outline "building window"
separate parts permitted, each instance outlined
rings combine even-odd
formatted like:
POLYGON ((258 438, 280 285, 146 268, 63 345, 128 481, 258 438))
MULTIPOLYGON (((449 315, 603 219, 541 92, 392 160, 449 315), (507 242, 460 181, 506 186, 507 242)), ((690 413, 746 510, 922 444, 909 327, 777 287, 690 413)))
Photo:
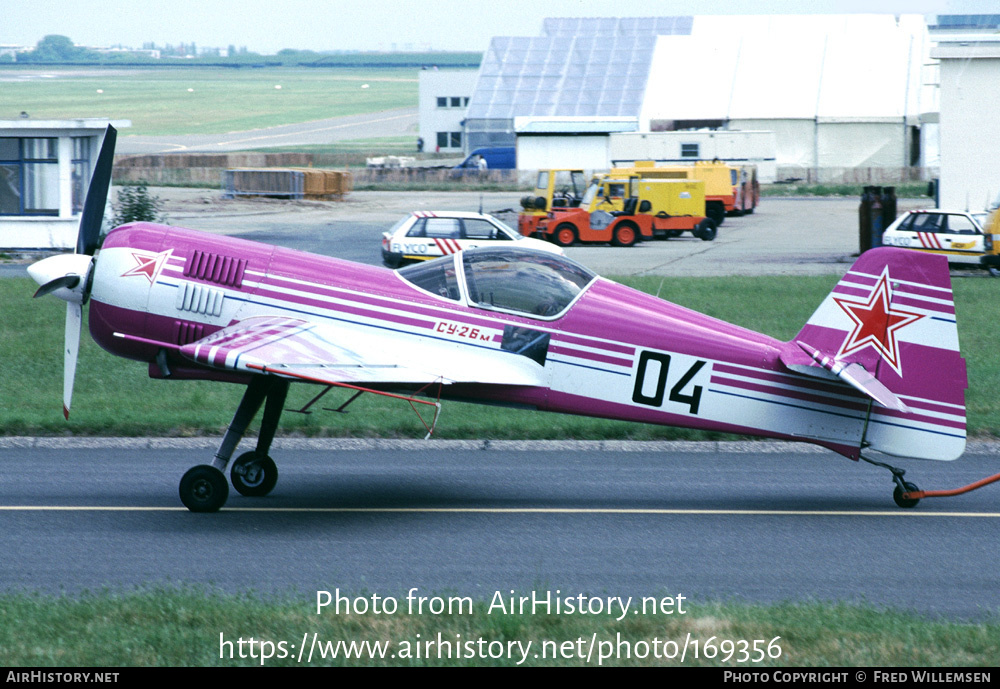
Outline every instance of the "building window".
POLYGON ((469 98, 467 97, 436 97, 437 108, 460 108, 468 106, 469 98))
POLYGON ((437 146, 439 150, 448 149, 456 149, 462 147, 462 132, 437 132, 437 146))
POLYGON ((58 138, 1 138, 0 143, 0 215, 58 215, 59 203, 58 138))
POLYGON ((82 211, 89 183, 92 137, 74 137, 72 141, 73 150, 72 157, 72 212, 77 213, 82 211))
POLYGON ((699 158, 699 154, 700 144, 696 143, 681 143, 681 158, 699 158))

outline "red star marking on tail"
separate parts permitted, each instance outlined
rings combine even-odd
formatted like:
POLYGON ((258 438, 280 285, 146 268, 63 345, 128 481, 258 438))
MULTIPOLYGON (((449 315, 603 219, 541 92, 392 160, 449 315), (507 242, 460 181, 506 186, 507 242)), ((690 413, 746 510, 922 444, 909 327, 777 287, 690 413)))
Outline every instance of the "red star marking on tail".
POLYGON ((842 344, 835 358, 839 359, 869 346, 873 347, 898 375, 902 376, 897 334, 900 329, 924 317, 922 314, 905 311, 891 305, 888 268, 885 268, 867 302, 840 297, 833 297, 836 302, 854 322, 854 328, 842 344))
POLYGON ((133 252, 132 255, 138 265, 122 274, 121 277, 136 276, 143 276, 147 278, 151 284, 154 283, 162 268, 171 254, 172 248, 157 254, 150 254, 142 252, 133 252))

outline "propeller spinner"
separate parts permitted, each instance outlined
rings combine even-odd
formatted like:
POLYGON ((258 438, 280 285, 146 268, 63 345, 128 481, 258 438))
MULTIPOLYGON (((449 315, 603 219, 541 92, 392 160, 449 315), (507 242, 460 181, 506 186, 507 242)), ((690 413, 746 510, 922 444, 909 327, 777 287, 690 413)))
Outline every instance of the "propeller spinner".
POLYGON ((90 275, 94 262, 93 256, 100 244, 100 233, 111 180, 116 134, 115 128, 109 125, 106 131, 82 212, 75 253, 52 256, 36 263, 28 268, 28 273, 40 286, 33 297, 44 296, 50 294, 67 302, 67 312, 65 332, 63 410, 65 418, 69 417, 82 325, 82 307, 89 297, 90 275))

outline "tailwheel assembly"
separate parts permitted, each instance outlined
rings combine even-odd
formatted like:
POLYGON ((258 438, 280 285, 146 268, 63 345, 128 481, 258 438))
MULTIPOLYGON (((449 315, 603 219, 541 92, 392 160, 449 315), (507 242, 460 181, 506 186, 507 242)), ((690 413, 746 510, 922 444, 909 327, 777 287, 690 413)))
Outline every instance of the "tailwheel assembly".
POLYGON ((904 508, 912 508, 917 505, 921 496, 915 496, 912 494, 920 491, 917 485, 903 480, 905 474, 905 470, 862 456, 859 458, 873 465, 888 469, 892 474, 893 480, 896 484, 893 494, 893 499, 897 506, 904 508))
POLYGON ((911 508, 916 506, 921 499, 933 497, 949 497, 967 493, 1000 480, 1000 473, 989 476, 960 488, 948 490, 921 490, 916 484, 902 480, 906 471, 881 462, 873 460, 862 455, 860 459, 874 465, 886 468, 892 472, 896 486, 893 493, 893 499, 897 506, 904 508, 911 508))

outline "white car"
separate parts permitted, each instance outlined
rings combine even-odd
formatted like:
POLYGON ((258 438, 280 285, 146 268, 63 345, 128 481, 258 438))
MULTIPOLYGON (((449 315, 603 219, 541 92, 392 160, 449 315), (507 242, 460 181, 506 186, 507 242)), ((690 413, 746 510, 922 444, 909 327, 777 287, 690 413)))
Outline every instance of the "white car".
POLYGON ((900 216, 883 232, 882 245, 895 246, 946 255, 950 263, 958 263, 990 266, 995 257, 991 234, 985 230, 988 214, 934 209, 909 211, 900 216))
POLYGON ((463 250, 483 246, 500 246, 507 245, 533 249, 563 255, 563 249, 548 242, 523 236, 491 215, 472 212, 450 211, 431 212, 427 211, 416 211, 398 221, 388 232, 383 233, 381 249, 384 264, 392 269, 407 264, 437 258, 463 250))

